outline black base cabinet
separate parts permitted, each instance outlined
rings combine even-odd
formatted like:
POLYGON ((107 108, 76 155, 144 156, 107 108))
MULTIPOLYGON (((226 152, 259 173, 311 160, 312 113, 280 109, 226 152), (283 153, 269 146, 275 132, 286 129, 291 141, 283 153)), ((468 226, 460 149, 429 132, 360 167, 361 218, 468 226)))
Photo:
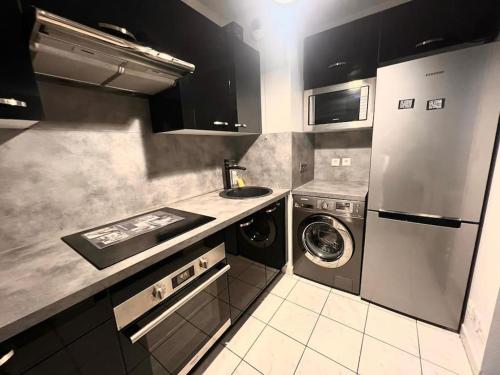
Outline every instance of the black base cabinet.
POLYGON ((231 311, 231 318, 233 323, 265 289, 279 273, 281 269, 286 263, 285 216, 286 200, 282 199, 255 213, 226 229, 226 252, 228 263, 232 267, 229 271, 229 292, 231 311))
POLYGON ((108 293, 104 292, 82 302, 1 344, 0 348, 1 356, 13 350, 15 355, 0 368, 0 374, 7 375, 27 374, 34 375, 64 375, 81 374, 92 375, 125 374, 125 369, 119 344, 119 339, 108 293))
POLYGON ((1 5, 0 18, 0 40, 2 47, 2 57, 0 61, 0 128, 25 128, 42 119, 43 113, 38 88, 33 71, 29 49, 29 36, 24 24, 23 16, 16 0, 3 0, 1 5))

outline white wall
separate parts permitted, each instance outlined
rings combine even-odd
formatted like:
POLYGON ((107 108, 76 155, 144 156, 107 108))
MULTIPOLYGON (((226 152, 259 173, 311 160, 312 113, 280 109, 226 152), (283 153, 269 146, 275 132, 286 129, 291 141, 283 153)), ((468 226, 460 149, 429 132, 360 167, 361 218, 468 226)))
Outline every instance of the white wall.
POLYGON ((469 298, 467 305, 465 320, 462 326, 461 334, 463 342, 475 373, 479 373, 483 359, 489 332, 491 327, 500 285, 500 239, 499 235, 500 221, 500 160, 497 156, 490 194, 483 227, 469 298))

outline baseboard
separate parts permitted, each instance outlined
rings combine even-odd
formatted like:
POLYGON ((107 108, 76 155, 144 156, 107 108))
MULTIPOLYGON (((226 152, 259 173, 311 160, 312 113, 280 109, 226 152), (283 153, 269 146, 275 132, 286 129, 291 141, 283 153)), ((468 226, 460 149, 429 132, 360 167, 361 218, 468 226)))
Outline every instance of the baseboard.
POLYGON ((465 324, 462 325, 460 333, 460 337, 473 372, 476 375, 480 375, 480 368, 481 364, 477 354, 479 349, 474 347, 473 342, 471 339, 471 333, 465 324))

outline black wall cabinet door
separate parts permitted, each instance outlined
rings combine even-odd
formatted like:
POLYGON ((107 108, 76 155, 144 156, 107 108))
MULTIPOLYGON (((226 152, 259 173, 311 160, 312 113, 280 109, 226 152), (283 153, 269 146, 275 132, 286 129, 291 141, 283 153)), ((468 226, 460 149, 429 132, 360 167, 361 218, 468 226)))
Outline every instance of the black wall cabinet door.
POLYGON ((463 0, 444 0, 440 1, 422 0, 415 0, 383 12, 381 26, 380 59, 382 63, 407 59, 414 55, 427 54, 446 47, 469 42, 488 41, 495 37, 498 31, 499 3, 493 0, 483 0, 478 2, 463 0))
POLYGON ((374 15, 310 36, 304 40, 304 89, 316 88, 375 76, 377 67, 378 53, 379 15, 374 15))
MULTIPOLYGON (((43 115, 37 84, 33 72, 29 50, 29 33, 25 28, 23 17, 16 0, 4 0, 1 5, 0 18, 0 40, 2 47, 2 57, 0 61, 0 127, 4 126, 8 127, 15 126, 16 121, 10 120, 25 120, 29 123, 41 120, 43 115)), ((17 125, 22 127, 23 122, 17 125)))
POLYGON ((230 79, 229 89, 231 102, 229 104, 233 115, 231 120, 234 125, 236 131, 242 133, 261 133, 262 128, 261 123, 261 97, 260 74, 260 53, 228 32, 227 37, 230 79))

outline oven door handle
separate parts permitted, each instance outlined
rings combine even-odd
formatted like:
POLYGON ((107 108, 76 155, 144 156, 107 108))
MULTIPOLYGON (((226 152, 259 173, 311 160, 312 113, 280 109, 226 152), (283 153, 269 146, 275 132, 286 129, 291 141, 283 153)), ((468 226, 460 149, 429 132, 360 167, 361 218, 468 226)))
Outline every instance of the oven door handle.
POLYGON ((161 314, 130 336, 129 338, 132 343, 136 343, 140 339, 174 313, 181 307, 191 300, 208 286, 219 278, 224 274, 231 268, 230 265, 226 265, 219 271, 197 287, 161 314))

